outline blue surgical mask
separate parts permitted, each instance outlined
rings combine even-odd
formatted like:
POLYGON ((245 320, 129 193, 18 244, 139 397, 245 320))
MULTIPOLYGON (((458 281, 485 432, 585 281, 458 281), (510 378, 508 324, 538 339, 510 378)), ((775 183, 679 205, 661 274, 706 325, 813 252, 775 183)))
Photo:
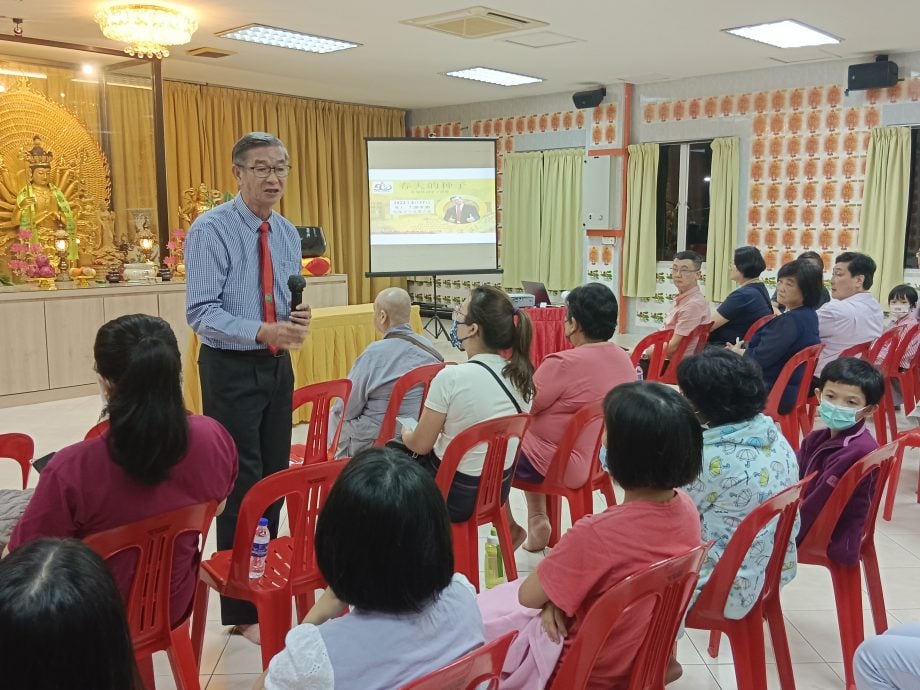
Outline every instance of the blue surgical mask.
POLYGON ((818 411, 828 428, 834 431, 842 431, 853 427, 857 422, 857 415, 863 408, 858 409, 838 406, 828 401, 822 399, 819 405, 818 411))
POLYGON ((458 335, 459 320, 454 319, 450 330, 448 334, 448 338, 452 346, 463 352, 464 350, 462 343, 465 338, 460 338, 458 335))

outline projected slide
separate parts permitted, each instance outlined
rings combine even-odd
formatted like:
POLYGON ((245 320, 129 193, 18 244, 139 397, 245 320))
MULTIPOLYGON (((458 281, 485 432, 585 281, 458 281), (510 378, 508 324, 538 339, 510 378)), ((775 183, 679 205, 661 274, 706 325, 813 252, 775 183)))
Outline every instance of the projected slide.
POLYGON ((368 162, 368 189, 370 213, 370 272, 431 273, 437 271, 470 271, 494 269, 496 265, 496 232, 494 142, 490 140, 390 140, 367 140, 368 162))

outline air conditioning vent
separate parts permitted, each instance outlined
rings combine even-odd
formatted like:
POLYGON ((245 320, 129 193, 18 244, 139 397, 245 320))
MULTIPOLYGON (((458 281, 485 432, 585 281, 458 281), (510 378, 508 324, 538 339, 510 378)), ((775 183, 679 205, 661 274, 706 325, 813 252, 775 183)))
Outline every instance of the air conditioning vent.
POLYGON ((482 6, 474 6, 452 12, 406 20, 401 23, 442 32, 468 39, 477 39, 507 33, 545 27, 548 23, 490 9, 482 6))
POLYGON ((216 48, 208 47, 201 47, 188 50, 186 52, 189 56, 217 59, 229 56, 235 54, 234 52, 216 48))

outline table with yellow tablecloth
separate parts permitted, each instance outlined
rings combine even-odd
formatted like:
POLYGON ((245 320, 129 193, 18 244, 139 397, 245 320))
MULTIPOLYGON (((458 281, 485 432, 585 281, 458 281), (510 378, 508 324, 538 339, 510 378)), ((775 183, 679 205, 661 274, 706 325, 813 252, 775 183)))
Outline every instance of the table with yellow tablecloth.
MULTIPOLYGON (((291 353, 296 388, 318 382, 346 377, 353 363, 369 344, 383 337, 373 326, 373 303, 340 307, 314 308, 310 332, 302 347, 291 353)), ((200 414, 202 410, 200 383, 197 360, 200 340, 193 332, 184 363, 184 393, 187 409, 200 414)), ((422 333, 422 325, 418 305, 412 307, 410 324, 415 332, 422 333)), ((295 413, 294 423, 309 421, 295 413)))

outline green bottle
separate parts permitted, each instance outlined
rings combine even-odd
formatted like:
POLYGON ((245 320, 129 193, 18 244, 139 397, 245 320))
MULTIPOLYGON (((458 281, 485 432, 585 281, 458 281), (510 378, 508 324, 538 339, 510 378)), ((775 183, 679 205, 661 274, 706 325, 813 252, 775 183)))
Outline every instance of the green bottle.
POLYGON ((485 548, 485 588, 490 589, 506 581, 503 570, 503 562, 496 531, 497 530, 493 527, 486 541, 485 548))

